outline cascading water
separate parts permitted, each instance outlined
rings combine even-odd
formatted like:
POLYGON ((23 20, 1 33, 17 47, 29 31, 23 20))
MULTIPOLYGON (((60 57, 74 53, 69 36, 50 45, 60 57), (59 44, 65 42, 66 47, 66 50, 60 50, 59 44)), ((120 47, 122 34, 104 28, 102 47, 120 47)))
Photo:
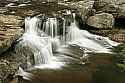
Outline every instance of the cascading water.
MULTIPOLYGON (((42 30, 40 30, 40 27, 39 27, 41 23, 40 19, 36 18, 37 17, 30 18, 26 18, 25 21, 25 25, 26 31, 22 38, 23 40, 24 45, 28 45, 32 50, 33 54, 34 52, 35 65, 47 64, 53 63, 55 64, 52 59, 53 57, 55 60, 55 56, 54 58, 53 53, 56 51, 60 52, 64 52, 64 51, 68 53, 70 48, 67 48, 67 46, 74 45, 80 46, 80 47, 88 50, 92 52, 105 52, 109 53, 110 51, 110 49, 108 49, 113 47, 111 46, 115 46, 119 44, 115 42, 108 39, 109 38, 98 36, 99 35, 94 35, 85 30, 81 30, 77 27, 75 19, 75 14, 71 14, 74 16, 72 16, 74 20, 71 24, 70 26, 66 26, 66 19, 63 19, 63 31, 62 35, 59 34, 59 30, 60 28, 58 26, 58 22, 56 18, 48 18, 46 22, 43 23, 42 30), (64 49, 66 50, 62 50, 62 48, 64 49)), ((70 11, 66 12, 71 15, 70 11)), ((47 65, 46 65, 47 67, 49 66, 47 65)), ((52 65, 54 64, 50 64, 52 65)), ((45 65, 44 66, 45 68, 45 65)))
POLYGON ((56 18, 48 18, 46 22, 43 23, 43 26, 42 31, 46 33, 44 34, 46 34, 51 37, 51 41, 53 49, 52 47, 52 49, 53 51, 57 49, 60 45, 59 35, 57 34, 59 34, 58 23, 56 22, 58 22, 56 18))
POLYGON ((57 19, 55 18, 48 18, 46 22, 44 23, 43 24, 43 31, 47 34, 52 37, 52 38, 57 37, 58 33, 58 29, 57 26, 58 28, 57 23, 57 19))
MULTIPOLYGON (((81 59, 81 58, 86 56, 87 54, 87 52, 100 52, 105 53, 103 52, 109 53, 111 48, 114 46, 118 45, 119 44, 115 42, 110 40, 106 37, 98 36, 99 35, 94 35, 85 30, 80 30, 77 25, 75 19, 75 14, 71 14, 71 11, 67 11, 68 16, 69 15, 72 15, 73 19, 71 20, 68 19, 69 22, 71 22, 69 26, 65 23, 67 23, 67 19, 63 18, 62 33, 60 36, 60 28, 58 23, 57 18, 48 18, 46 22, 43 23, 42 30, 41 29, 42 22, 39 18, 35 17, 31 18, 29 17, 25 19, 25 32, 22 38, 20 39, 22 40, 20 43, 25 46, 28 46, 31 50, 33 52, 35 64, 35 68, 45 69, 46 68, 53 69, 62 68, 62 66, 66 66, 67 63, 65 62, 75 61, 79 63, 81 60, 83 64, 83 62, 81 59), (84 49, 81 53, 81 48, 84 49)), ((20 72, 24 79, 28 79, 32 78, 33 75, 25 72, 20 69, 20 72)))
POLYGON ((44 33, 42 31, 42 33, 38 31, 40 30, 39 27, 40 20, 38 18, 34 17, 32 18, 26 18, 25 21, 25 31, 26 31, 22 38, 22 41, 24 45, 29 46, 32 50, 33 54, 34 52, 35 65, 48 64, 51 60, 52 55, 53 57, 52 51, 50 38, 48 37, 43 37, 40 35, 44 33))
POLYGON ((70 27, 69 25, 69 30, 67 36, 67 38, 65 39, 67 39, 69 44, 75 44, 82 47, 86 48, 92 51, 93 52, 102 52, 109 53, 110 51, 109 47, 110 48, 113 48, 111 47, 115 46, 119 44, 115 42, 108 39, 109 38, 98 36, 99 35, 94 35, 85 30, 80 30, 77 26, 74 20, 73 24, 72 22, 70 27))
MULTIPOLYGON (((69 44, 75 44, 82 47, 86 48, 94 52, 109 52, 109 49, 105 48, 104 46, 99 43, 101 42, 98 42, 93 38, 97 36, 96 35, 92 35, 92 33, 90 37, 89 35, 90 33, 84 30, 79 30, 79 29, 76 25, 75 23, 72 23, 70 27, 69 26, 70 30, 69 28, 69 33, 67 35, 67 39, 69 44)), ((109 44, 108 46, 110 46, 109 44)))

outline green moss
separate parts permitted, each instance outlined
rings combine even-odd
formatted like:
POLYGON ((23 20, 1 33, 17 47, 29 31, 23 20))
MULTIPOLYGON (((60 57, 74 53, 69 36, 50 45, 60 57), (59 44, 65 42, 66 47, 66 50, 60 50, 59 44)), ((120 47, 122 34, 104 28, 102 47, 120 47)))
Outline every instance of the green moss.
POLYGON ((124 72, 125 70, 125 44, 120 44, 120 45, 114 48, 113 49, 112 51, 116 53, 117 53, 118 56, 121 56, 121 63, 117 63, 117 66, 123 70, 124 72))

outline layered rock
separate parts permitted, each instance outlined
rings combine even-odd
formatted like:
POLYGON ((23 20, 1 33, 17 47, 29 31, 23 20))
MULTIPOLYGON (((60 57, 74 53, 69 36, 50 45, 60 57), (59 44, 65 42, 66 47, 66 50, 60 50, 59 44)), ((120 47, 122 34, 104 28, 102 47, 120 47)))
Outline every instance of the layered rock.
POLYGON ((22 21, 20 17, 12 15, 2 15, 1 13, 0 18, 0 54, 7 50, 7 49, 12 46, 10 45, 22 35, 23 30, 20 26, 22 25, 22 21))
POLYGON ((87 21, 87 23, 88 25, 96 28, 107 29, 112 28, 114 24, 114 19, 112 15, 107 13, 102 13, 98 14, 93 15, 95 16, 90 16, 87 21))
POLYGON ((97 11, 101 11, 109 13, 114 15, 115 18, 118 18, 125 17, 125 0, 96 0, 95 3, 95 9, 96 7, 97 11))
POLYGON ((3 83, 5 80, 5 83, 9 83, 7 82, 6 82, 8 77, 10 78, 14 78, 13 77, 17 71, 18 69, 19 64, 16 64, 18 63, 14 60, 16 59, 14 58, 10 60, 9 59, 11 58, 7 56, 12 56, 5 53, 3 52, 7 52, 10 50, 8 50, 17 39, 19 39, 23 33, 23 29, 21 27, 23 24, 22 20, 23 21, 21 17, 12 15, 6 15, 0 14, 0 57, 1 55, 0 60, 0 81, 1 79, 3 83))

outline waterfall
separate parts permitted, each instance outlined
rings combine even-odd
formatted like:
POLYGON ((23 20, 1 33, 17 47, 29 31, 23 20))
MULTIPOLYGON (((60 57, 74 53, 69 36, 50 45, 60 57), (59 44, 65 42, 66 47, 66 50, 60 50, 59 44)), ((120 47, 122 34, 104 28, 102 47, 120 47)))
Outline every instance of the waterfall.
POLYGON ((53 38, 57 36, 58 34, 57 21, 57 19, 55 18, 48 18, 46 22, 44 23, 43 24, 43 31, 47 34, 53 38))
POLYGON ((104 52, 109 53, 110 51, 110 47, 111 49, 114 45, 115 46, 119 44, 105 37, 100 36, 92 34, 85 30, 80 30, 76 23, 77 23, 75 19, 75 13, 71 13, 71 11, 70 10, 66 10, 66 14, 70 17, 73 17, 69 20, 68 18, 68 22, 69 21, 72 23, 69 26, 67 25, 66 24, 67 19, 63 18, 62 17, 63 21, 63 24, 62 35, 59 35, 58 33, 60 28, 57 26, 59 25, 57 21, 57 18, 48 18, 48 19, 43 25, 43 31, 47 34, 49 35, 47 36, 51 36, 51 37, 52 47, 53 45, 52 49, 55 50, 61 47, 60 45, 66 45, 66 46, 71 44, 75 44, 84 48, 91 50, 93 52, 104 52))
POLYGON ((40 33, 39 29, 40 21, 39 19, 35 17, 31 18, 30 19, 29 17, 25 19, 25 32, 22 38, 23 41, 22 41, 24 45, 29 47, 33 50, 30 50, 34 53, 35 65, 48 64, 51 60, 52 55, 53 57, 52 51, 51 42, 49 37, 44 37, 38 34, 43 34, 43 32, 40 33))
POLYGON ((110 51, 109 47, 110 48, 114 47, 112 46, 116 46, 119 44, 115 42, 106 37, 104 37, 92 34, 85 30, 80 30, 77 26, 75 21, 72 23, 71 24, 68 28, 69 28, 68 31, 67 36, 66 34, 67 43, 70 44, 75 44, 84 48, 86 48, 94 52, 100 52, 109 53, 110 51))
POLYGON ((76 40, 82 38, 81 36, 82 36, 79 29, 78 28, 75 23, 76 22, 70 24, 72 25, 67 28, 69 28, 68 31, 66 38, 66 39, 69 43, 69 40, 71 42, 76 40))
POLYGON ((59 34, 58 36, 59 32, 58 23, 56 18, 48 18, 46 22, 43 23, 43 29, 42 27, 43 32, 46 32, 44 33, 51 37, 52 49, 53 52, 54 50, 55 52, 56 48, 57 50, 60 45, 59 34))
MULTIPOLYGON (((30 50, 33 52, 34 56, 35 65, 38 65, 44 64, 44 66, 42 65, 42 68, 47 67, 53 67, 51 66, 55 64, 57 68, 57 63, 56 65, 54 61, 53 63, 53 58, 56 56, 53 56, 55 52, 59 51, 62 47, 64 50, 61 50, 61 54, 64 51, 69 54, 72 54, 67 52, 72 52, 67 50, 71 49, 70 50, 74 48, 67 48, 67 47, 72 45, 76 45, 80 47, 86 49, 83 51, 100 52, 104 52, 109 53, 111 48, 114 46, 118 45, 119 44, 111 40, 106 37, 104 37, 92 34, 85 30, 80 30, 76 23, 75 17, 75 13, 71 14, 71 11, 67 11, 67 15, 68 14, 72 15, 73 21, 68 20, 71 22, 69 26, 67 25, 66 24, 66 20, 67 19, 63 18, 62 32, 61 36, 59 33, 60 31, 60 27, 58 27, 59 23, 57 20, 57 18, 48 18, 46 22, 43 23, 42 29, 41 31, 41 26, 40 26, 42 22, 41 19, 40 19, 36 17, 31 18, 29 17, 25 19, 25 32, 22 38, 22 41, 23 45, 27 46, 32 49, 30 50), (48 65, 45 65, 46 64, 48 65)), ((58 66, 59 68, 59 65, 58 66)))

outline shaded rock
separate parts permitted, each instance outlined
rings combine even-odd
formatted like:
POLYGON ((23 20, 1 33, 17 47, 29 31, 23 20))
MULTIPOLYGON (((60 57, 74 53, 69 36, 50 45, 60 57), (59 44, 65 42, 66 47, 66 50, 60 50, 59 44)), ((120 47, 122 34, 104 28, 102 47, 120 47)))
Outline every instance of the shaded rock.
POLYGON ((1 13, 0 18, 0 54, 7 50, 10 46, 11 48, 11 44, 21 36, 23 32, 23 29, 19 26, 22 26, 22 21, 20 17, 11 15, 2 15, 1 13))
POLYGON ((108 30, 109 29, 105 30, 90 30, 88 31, 94 34, 106 37, 112 38, 113 35, 118 33, 120 31, 118 29, 114 29, 108 30))
POLYGON ((97 28, 105 29, 112 28, 114 24, 114 19, 112 15, 107 13, 100 13, 102 14, 97 14, 93 16, 90 16, 87 21, 87 24, 90 26, 97 28))
POLYGON ((94 5, 97 11, 101 11, 106 12, 112 14, 113 14, 114 17, 118 18, 125 17, 125 0, 96 0, 95 3, 95 5, 94 5))
POLYGON ((21 42, 17 44, 13 50, 14 51, 9 51, 8 55, 11 55, 6 58, 10 61, 13 61, 17 63, 19 66, 25 70, 26 70, 31 67, 34 66, 35 62, 34 64, 34 55, 32 51, 31 50, 30 46, 24 45, 23 46, 24 42, 21 42))

